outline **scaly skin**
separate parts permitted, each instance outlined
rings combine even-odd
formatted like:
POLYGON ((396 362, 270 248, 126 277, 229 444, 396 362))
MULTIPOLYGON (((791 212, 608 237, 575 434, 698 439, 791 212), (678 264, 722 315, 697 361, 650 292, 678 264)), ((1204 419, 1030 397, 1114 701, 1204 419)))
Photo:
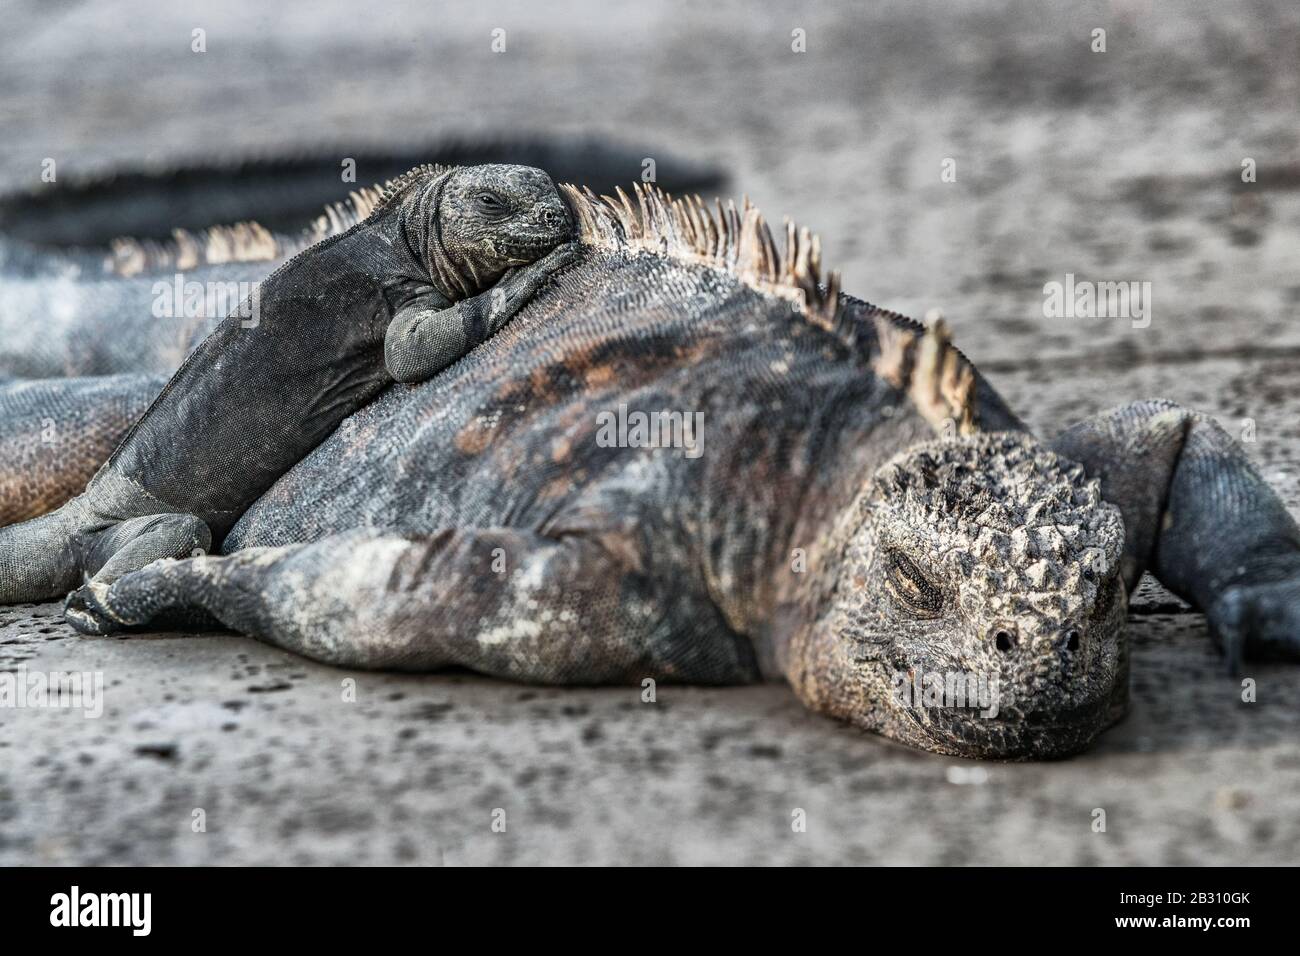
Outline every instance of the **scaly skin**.
POLYGON ((927 750, 1015 760, 1063 756, 1088 745, 1126 706, 1128 662, 1123 629, 1126 592, 1147 569, 1205 611, 1219 640, 1246 653, 1300 658, 1300 532, 1236 445, 1204 419, 1166 403, 1139 403, 1076 426, 1048 445, 1032 437, 944 337, 819 285, 815 244, 793 237, 783 257, 750 211, 708 216, 692 203, 669 206, 649 192, 637 197, 644 214, 570 195, 584 241, 578 257, 535 294, 500 333, 426 384, 389 390, 353 416, 249 508, 224 541, 227 554, 159 562, 88 591, 99 618, 125 628, 203 616, 286 649, 337 665, 426 671, 455 664, 505 678, 550 683, 638 682, 645 678, 708 683, 785 679, 810 708, 927 750), (699 455, 682 448, 617 447, 600 440, 602 413, 638 410, 704 414, 699 455), (934 672, 996 679, 995 713, 899 692, 905 679, 934 672))
POLYGON ((0 501, 0 526, 16 523, 50 512, 78 494, 115 449, 132 424, 145 412, 166 381, 164 376, 120 375, 99 377, 46 380, 0 384, 0 501))
MULTIPOLYGON (((431 375, 489 336, 507 320, 520 291, 532 291, 568 255, 555 247, 572 233, 567 210, 546 173, 526 166, 419 167, 393 184, 364 221, 300 254, 261 283, 259 308, 230 314, 192 353, 80 496, 49 515, 0 530, 0 600, 31 600, 67 592, 87 573, 107 582, 156 558, 206 550, 265 489, 354 411, 395 380, 412 381, 431 375)), ((68 600, 69 619, 91 630, 96 623, 76 593, 68 600)))

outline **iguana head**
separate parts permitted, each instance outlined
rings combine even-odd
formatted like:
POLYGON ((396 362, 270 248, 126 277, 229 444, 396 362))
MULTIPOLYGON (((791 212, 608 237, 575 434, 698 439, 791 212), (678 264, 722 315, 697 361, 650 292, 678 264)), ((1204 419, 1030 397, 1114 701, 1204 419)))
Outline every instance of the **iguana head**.
POLYGON ((797 666, 796 689, 815 707, 914 746, 950 754, 999 759, 1062 757, 1085 747, 1122 712, 1127 696, 1127 660, 1123 637, 1127 601, 1119 570, 1124 530, 1118 510, 1102 501, 1097 483, 1086 479, 1080 466, 1064 461, 1026 436, 1007 433, 987 433, 918 445, 889 462, 873 476, 856 504, 843 565, 829 611, 804 654, 816 657, 797 666))
POLYGON ((408 246, 421 258, 433 284, 450 300, 460 300, 481 292, 496 282, 507 269, 535 261, 571 236, 573 228, 568 208, 550 177, 542 170, 528 166, 495 164, 441 169, 427 176, 403 197, 404 227, 408 246))

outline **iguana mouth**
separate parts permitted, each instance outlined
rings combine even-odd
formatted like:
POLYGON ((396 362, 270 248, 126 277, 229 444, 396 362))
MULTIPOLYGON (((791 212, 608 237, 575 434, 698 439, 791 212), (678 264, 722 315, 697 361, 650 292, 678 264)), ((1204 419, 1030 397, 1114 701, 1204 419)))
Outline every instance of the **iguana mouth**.
POLYGON ((512 243, 499 245, 500 251, 510 258, 528 262, 534 261, 555 247, 555 242, 540 241, 536 243, 512 243))
POLYGON ((949 707, 920 710, 909 708, 905 713, 913 725, 942 752, 965 756, 1009 760, 1066 757, 1085 749, 1108 723, 1104 718, 1108 702, 1104 698, 1056 711, 1031 711, 1014 718, 981 718, 978 711, 949 707))

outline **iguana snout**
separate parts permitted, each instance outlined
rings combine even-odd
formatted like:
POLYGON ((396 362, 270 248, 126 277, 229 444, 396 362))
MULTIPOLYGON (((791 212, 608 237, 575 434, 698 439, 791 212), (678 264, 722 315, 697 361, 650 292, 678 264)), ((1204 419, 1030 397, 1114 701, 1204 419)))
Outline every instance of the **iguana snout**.
POLYGON ((863 524, 850 543, 838 596, 824 632, 820 671, 840 686, 834 693, 804 693, 816 706, 908 744, 950 754, 999 759, 1060 757, 1084 748, 1121 713, 1127 692, 1123 631, 1127 603, 1119 571, 1124 528, 1118 510, 1102 501, 1097 483, 1086 479, 1081 467, 1061 459, 1026 436, 1003 433, 978 435, 917 446, 888 463, 873 477, 863 501, 863 524))

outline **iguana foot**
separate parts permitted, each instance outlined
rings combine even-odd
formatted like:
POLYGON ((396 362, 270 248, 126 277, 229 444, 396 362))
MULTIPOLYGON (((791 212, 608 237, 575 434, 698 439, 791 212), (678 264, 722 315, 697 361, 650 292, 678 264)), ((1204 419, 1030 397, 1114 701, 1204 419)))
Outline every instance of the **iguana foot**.
POLYGON ((443 302, 435 292, 413 299, 400 309, 389 328, 385 340, 385 364, 395 381, 412 384, 425 381, 465 355, 497 332, 549 281, 578 257, 580 249, 578 242, 568 242, 557 247, 536 262, 508 269, 493 287, 448 307, 430 305, 428 301, 443 302))
POLYGON ((1053 449, 1099 479, 1103 498, 1121 508, 1125 527, 1123 575, 1131 590, 1146 569, 1168 589, 1206 614, 1211 635, 1223 652, 1228 669, 1235 674, 1243 658, 1300 660, 1300 527, 1237 442, 1213 419, 1164 400, 1154 399, 1121 406, 1072 426, 1054 440, 1053 449))
POLYGON ((145 625, 172 604, 177 592, 177 577, 184 577, 196 567, 212 559, 205 557, 181 559, 167 557, 156 560, 137 571, 129 572, 113 581, 92 580, 67 596, 65 604, 65 617, 74 628, 83 634, 96 635, 118 633, 145 625))
POLYGON ((92 581, 68 595, 64 604, 64 618, 74 629, 83 634, 98 636, 119 632, 129 625, 113 615, 101 602, 99 598, 107 595, 110 585, 106 583, 92 581))
POLYGON ((1243 659, 1300 661, 1300 556, 1293 561, 1296 567, 1266 579, 1249 580, 1227 587, 1207 610, 1207 616, 1213 636, 1223 651, 1229 672, 1236 674, 1243 659))
POLYGON ((83 567, 95 575, 66 597, 64 607, 65 619, 79 632, 92 635, 114 633, 141 621, 133 621, 113 611, 105 602, 110 586, 125 574, 143 568, 161 558, 175 558, 206 553, 211 543, 211 532, 202 520, 192 515, 176 514, 161 514, 132 519, 114 524, 82 541, 83 567))

